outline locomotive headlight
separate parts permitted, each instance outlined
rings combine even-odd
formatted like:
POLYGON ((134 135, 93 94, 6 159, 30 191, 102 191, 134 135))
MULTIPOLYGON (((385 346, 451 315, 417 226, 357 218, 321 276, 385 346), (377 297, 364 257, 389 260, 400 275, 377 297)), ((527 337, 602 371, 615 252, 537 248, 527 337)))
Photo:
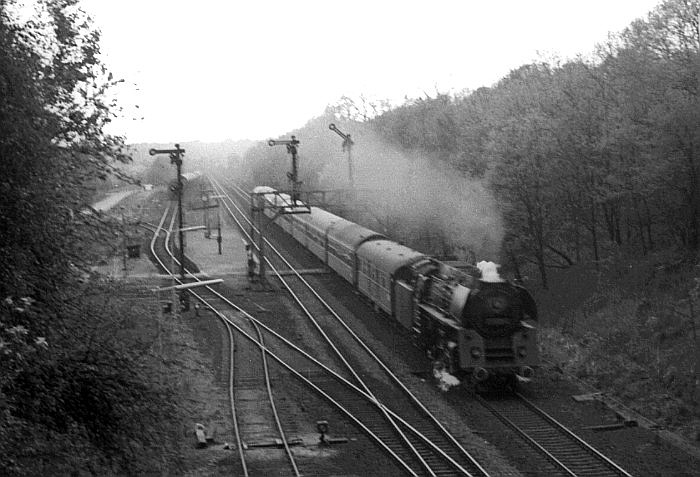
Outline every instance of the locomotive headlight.
POLYGON ((476 347, 472 348, 471 347, 470 353, 473 359, 480 359, 482 355, 482 351, 480 348, 476 347))
POLYGON ((517 348, 517 353, 520 358, 525 358, 527 355, 527 351, 526 347, 522 346, 521 346, 517 348))

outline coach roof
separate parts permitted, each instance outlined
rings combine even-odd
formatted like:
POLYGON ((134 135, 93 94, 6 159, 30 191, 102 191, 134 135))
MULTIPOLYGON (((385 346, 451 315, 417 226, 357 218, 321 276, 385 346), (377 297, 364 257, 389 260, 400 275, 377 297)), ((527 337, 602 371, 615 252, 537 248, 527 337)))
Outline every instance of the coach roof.
POLYGON ((343 244, 354 251, 365 241, 374 239, 385 238, 384 236, 367 228, 351 222, 345 221, 328 228, 328 237, 343 244))
POLYGON ((358 258, 369 260, 378 268, 389 275, 394 276, 395 272, 402 267, 409 265, 427 256, 412 249, 389 240, 373 240, 362 244, 357 251, 358 258))

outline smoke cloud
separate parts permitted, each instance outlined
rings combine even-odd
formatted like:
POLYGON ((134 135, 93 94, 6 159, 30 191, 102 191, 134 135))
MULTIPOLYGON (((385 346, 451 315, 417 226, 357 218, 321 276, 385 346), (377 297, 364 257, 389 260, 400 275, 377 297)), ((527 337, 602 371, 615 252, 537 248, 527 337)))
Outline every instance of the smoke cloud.
MULTIPOLYGON (((438 159, 400 151, 383 141, 367 127, 357 133, 351 131, 355 144, 352 150, 355 184, 358 191, 357 209, 361 210, 360 220, 366 226, 431 255, 453 255, 474 262, 478 259, 496 258, 503 235, 503 224, 494 198, 481 182, 469 178, 438 159)), ((319 184, 330 189, 348 187, 347 152, 340 151, 340 141, 336 141, 335 150, 318 177, 319 184)))

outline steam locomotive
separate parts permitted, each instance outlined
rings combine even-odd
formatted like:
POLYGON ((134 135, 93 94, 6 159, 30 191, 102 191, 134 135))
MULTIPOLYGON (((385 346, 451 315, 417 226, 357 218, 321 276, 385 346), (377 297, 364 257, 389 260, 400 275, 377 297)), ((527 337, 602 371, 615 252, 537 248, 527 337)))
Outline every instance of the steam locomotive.
POLYGON ((309 213, 297 214, 283 213, 295 207, 288 195, 266 186, 258 186, 253 191, 254 196, 265 202, 264 214, 275 219, 279 226, 409 332, 417 346, 423 350, 432 361, 436 373, 448 372, 460 379, 467 378, 477 383, 496 381, 530 381, 539 362, 536 331, 537 311, 533 298, 525 288, 499 278, 494 263, 482 262, 465 270, 455 268, 393 241, 374 231, 313 206, 307 208, 309 213))

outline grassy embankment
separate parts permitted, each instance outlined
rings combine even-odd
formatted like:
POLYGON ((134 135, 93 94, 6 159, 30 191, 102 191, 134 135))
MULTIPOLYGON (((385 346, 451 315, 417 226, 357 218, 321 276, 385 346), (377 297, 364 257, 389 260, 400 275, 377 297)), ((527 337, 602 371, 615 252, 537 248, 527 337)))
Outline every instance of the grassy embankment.
POLYGON ((696 337, 695 327, 700 325, 692 314, 698 307, 698 302, 691 303, 690 293, 696 284, 697 269, 694 258, 673 252, 660 252, 641 257, 620 258, 601 264, 597 270, 595 266, 580 266, 552 273, 550 290, 535 290, 541 316, 543 356, 564 370, 603 391, 608 391, 645 416, 679 432, 692 440, 700 439, 700 406, 698 402, 697 370, 700 342, 696 337))

